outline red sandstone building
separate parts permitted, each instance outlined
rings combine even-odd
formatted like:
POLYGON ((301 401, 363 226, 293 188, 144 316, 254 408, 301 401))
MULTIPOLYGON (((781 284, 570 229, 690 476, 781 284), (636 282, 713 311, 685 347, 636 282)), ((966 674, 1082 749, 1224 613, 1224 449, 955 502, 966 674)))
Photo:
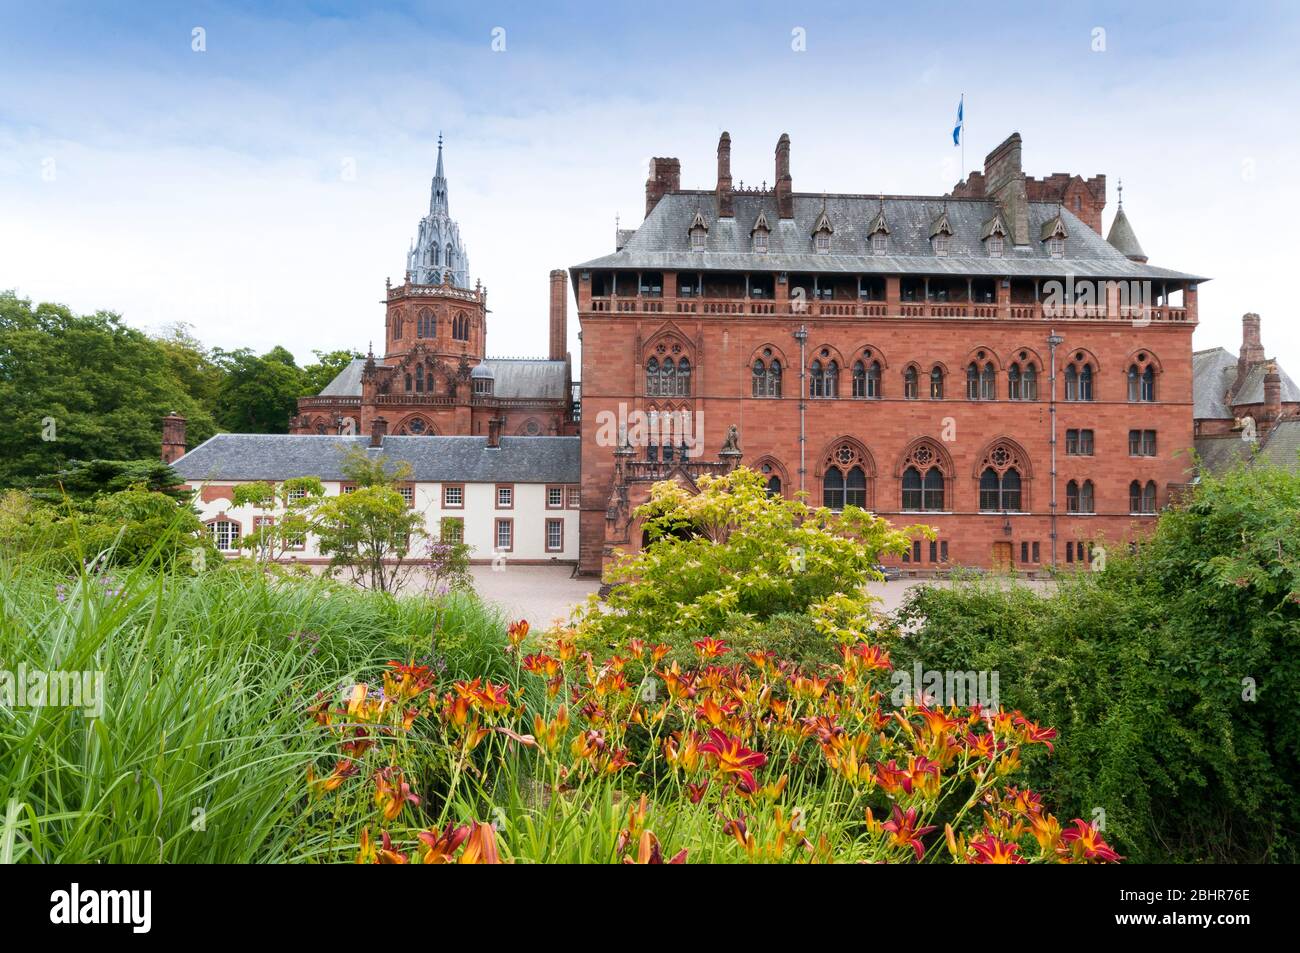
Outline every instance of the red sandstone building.
POLYGON ((353 361, 320 394, 299 399, 299 414, 290 421, 292 434, 392 434, 402 436, 501 436, 552 436, 576 434, 574 390, 567 351, 567 277, 563 270, 551 272, 549 299, 549 354, 547 358, 486 358, 487 291, 479 282, 470 287, 468 256, 460 238, 458 224, 449 217, 448 191, 440 138, 429 206, 408 255, 404 281, 398 287, 386 282, 383 354, 353 361))
POLYGON ((1104 239, 1105 178, 1058 174, 1035 180, 1022 172, 1020 135, 1008 137, 950 196, 794 192, 787 135, 777 143, 773 186, 751 189, 732 185, 729 135, 719 141, 716 186, 707 190, 682 189, 678 159, 651 159, 644 222, 619 236, 614 253, 571 268, 583 342, 581 570, 597 573, 617 549, 637 549, 642 539, 634 511, 656 479, 694 480, 740 463, 764 472, 774 493, 805 493, 814 505, 862 505, 900 525, 928 523, 938 538, 916 539, 902 562, 921 573, 958 565, 1034 570, 1088 565, 1097 545, 1116 546, 1141 536, 1188 475, 1193 441, 1192 336, 1197 320, 1197 276, 1150 265, 1121 207, 1104 239), (638 413, 655 422, 687 420, 690 439, 630 436, 638 413))

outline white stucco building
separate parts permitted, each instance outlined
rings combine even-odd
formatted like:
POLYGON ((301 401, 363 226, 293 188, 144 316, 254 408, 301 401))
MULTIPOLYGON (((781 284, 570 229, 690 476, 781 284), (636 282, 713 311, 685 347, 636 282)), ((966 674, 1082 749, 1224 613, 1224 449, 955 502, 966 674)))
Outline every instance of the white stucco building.
MULTIPOLYGON (((404 436, 262 435, 219 434, 173 462, 173 467, 196 492, 194 502, 219 549, 233 556, 239 552, 239 540, 256 528, 258 519, 275 518, 275 512, 233 504, 234 486, 255 481, 279 482, 296 477, 320 477, 329 496, 351 491, 341 468, 348 452, 359 449, 395 464, 410 464, 410 479, 399 487, 411 506, 424 516, 426 530, 437 538, 461 538, 470 548, 473 562, 503 561, 524 564, 576 563, 578 550, 580 443, 578 437, 540 437, 404 436)), ((285 558, 308 564, 326 563, 311 535, 285 558)))

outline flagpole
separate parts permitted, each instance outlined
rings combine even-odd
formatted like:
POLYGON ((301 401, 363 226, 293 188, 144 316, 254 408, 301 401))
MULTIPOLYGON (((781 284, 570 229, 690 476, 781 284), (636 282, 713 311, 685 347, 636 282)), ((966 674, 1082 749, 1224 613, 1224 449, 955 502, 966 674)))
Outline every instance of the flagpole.
POLYGON ((964 112, 964 91, 960 97, 962 118, 961 125, 961 168, 959 171, 959 181, 964 181, 965 177, 966 167, 964 159, 964 150, 966 138, 966 130, 964 112))

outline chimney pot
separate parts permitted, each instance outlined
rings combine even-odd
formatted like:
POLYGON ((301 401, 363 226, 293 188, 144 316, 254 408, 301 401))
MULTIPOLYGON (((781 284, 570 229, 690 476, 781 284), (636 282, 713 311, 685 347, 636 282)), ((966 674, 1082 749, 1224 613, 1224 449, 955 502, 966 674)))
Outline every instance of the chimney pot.
POLYGON ((372 448, 378 448, 382 446, 383 440, 386 435, 388 423, 386 419, 381 416, 378 416, 372 419, 369 446, 372 448))

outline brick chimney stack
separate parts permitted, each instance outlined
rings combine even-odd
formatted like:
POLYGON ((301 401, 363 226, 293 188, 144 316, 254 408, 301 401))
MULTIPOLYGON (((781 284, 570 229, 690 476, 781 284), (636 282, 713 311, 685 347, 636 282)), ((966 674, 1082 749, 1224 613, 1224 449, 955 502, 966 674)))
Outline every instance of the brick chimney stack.
POLYGON ((999 203, 1015 246, 1025 246, 1029 244, 1028 207, 1029 202, 1022 164, 1022 140, 1018 132, 1014 132, 985 157, 985 187, 989 196, 999 203))
POLYGON ((165 464, 170 464, 186 453, 186 435, 187 419, 173 411, 162 418, 161 459, 165 464))
POLYGON ((1261 434, 1266 433, 1274 427, 1281 416, 1282 409, 1281 402, 1281 378, 1276 362, 1270 361, 1266 366, 1266 371, 1263 384, 1264 400, 1263 420, 1257 423, 1261 434))
POLYGON ((386 419, 381 416, 378 416, 372 419, 369 443, 370 448, 380 448, 386 435, 388 423, 386 419))
POLYGON ((1248 377, 1252 367, 1266 359, 1261 337, 1261 319, 1257 313, 1247 313, 1242 316, 1242 342, 1239 354, 1236 377, 1232 389, 1233 394, 1237 393, 1248 377))
POLYGON ((787 133, 783 133, 778 141, 775 152, 775 189, 780 218, 791 220, 794 216, 792 181, 790 170, 790 139, 787 133))
POLYGON ((646 208, 645 213, 647 217, 665 194, 680 190, 681 165, 677 158, 665 157, 655 157, 650 160, 649 176, 646 182, 646 208))
POLYGON ((732 183, 730 167, 731 143, 729 133, 724 131, 719 140, 717 151, 717 183, 716 187, 717 205, 717 214, 719 218, 734 217, 732 183))
POLYGON ((568 274, 563 268, 550 271, 549 324, 549 356, 552 361, 565 360, 567 353, 567 312, 568 274))
POLYGON ((498 417, 491 417, 488 421, 488 437, 487 446, 490 448, 499 448, 502 426, 505 423, 504 418, 498 417))

